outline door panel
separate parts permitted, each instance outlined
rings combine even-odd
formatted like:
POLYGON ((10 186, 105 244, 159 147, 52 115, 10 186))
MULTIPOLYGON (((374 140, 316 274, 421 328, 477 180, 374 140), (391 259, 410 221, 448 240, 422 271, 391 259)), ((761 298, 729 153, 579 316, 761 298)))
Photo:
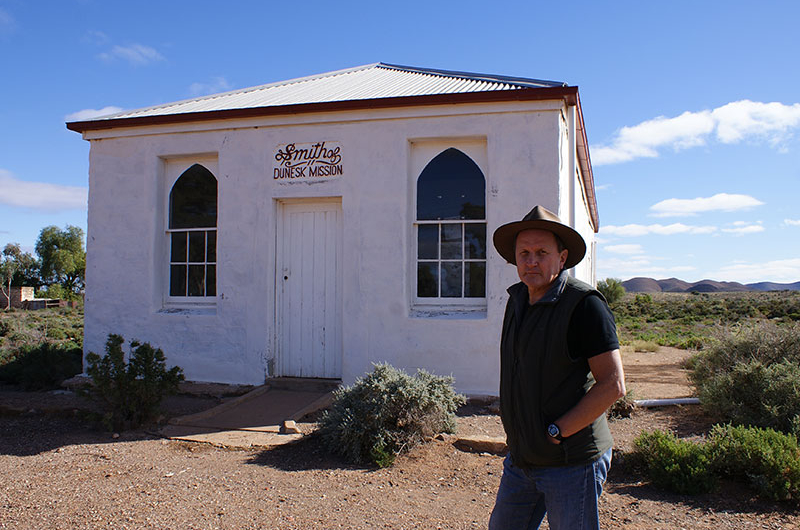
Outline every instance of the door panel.
POLYGON ((279 288, 277 337, 281 375, 296 377, 341 378, 342 339, 341 334, 341 256, 342 226, 341 203, 337 201, 320 202, 287 202, 281 204, 280 224, 278 228, 278 251, 277 284, 279 288))

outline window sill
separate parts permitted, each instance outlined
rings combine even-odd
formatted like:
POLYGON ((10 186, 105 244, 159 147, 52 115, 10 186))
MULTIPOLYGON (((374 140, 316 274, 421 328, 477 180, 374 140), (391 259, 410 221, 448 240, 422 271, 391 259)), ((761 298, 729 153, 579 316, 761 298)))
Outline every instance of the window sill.
POLYGON ((483 320, 487 318, 487 311, 485 307, 466 307, 414 306, 409 313, 410 318, 451 320, 483 320))
POLYGON ((213 316, 217 315, 217 310, 216 305, 210 305, 206 304, 202 305, 176 304, 168 304, 156 311, 157 314, 170 315, 190 315, 213 316))

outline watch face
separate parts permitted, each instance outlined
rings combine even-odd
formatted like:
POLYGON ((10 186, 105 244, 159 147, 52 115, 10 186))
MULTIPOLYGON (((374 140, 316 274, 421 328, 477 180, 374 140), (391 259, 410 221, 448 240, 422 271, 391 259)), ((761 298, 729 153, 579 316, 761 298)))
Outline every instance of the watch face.
POLYGON ((550 424, 548 427, 548 434, 552 437, 557 437, 560 433, 559 428, 554 424, 550 424))

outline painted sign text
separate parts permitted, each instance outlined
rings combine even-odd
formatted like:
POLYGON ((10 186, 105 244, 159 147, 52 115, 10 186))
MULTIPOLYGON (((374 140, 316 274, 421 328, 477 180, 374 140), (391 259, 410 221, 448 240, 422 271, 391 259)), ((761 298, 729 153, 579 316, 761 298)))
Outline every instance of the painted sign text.
POLYGON ((313 178, 325 178, 343 174, 341 146, 336 143, 323 141, 311 144, 297 144, 293 143, 278 147, 275 157, 278 166, 273 168, 273 176, 274 180, 313 178))

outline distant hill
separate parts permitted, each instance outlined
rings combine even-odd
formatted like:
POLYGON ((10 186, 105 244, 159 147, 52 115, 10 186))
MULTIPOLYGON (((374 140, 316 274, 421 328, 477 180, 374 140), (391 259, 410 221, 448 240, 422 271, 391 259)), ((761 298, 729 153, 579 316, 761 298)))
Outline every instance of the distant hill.
POLYGON ((777 290, 800 290, 800 282, 788 284, 769 282, 763 282, 748 284, 743 284, 736 282, 720 282, 707 279, 692 283, 673 278, 659 280, 643 277, 637 277, 621 282, 627 292, 703 292, 707 293, 716 292, 772 291, 777 290))
POLYGON ((760 282, 746 285, 752 290, 761 291, 786 290, 800 290, 800 282, 796 282, 791 284, 783 284, 771 282, 760 282))

